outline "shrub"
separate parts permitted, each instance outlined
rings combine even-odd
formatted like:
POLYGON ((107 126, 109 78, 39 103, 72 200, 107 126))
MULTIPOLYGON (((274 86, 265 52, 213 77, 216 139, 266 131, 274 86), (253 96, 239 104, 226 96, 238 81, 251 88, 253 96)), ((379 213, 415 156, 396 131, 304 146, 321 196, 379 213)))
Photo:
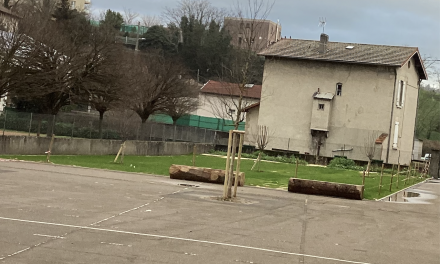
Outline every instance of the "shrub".
POLYGON ((365 168, 356 165, 354 161, 350 159, 347 159, 342 157, 338 157, 331 160, 328 166, 330 168, 336 168, 354 170, 362 170, 365 168))

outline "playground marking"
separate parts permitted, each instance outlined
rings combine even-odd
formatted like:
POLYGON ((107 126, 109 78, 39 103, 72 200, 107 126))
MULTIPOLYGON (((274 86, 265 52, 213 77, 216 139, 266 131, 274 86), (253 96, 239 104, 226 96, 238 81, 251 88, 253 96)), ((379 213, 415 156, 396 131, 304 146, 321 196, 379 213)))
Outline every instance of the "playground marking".
MULTIPOLYGON (((343 263, 362 264, 372 264, 370 263, 362 262, 339 259, 305 254, 268 249, 248 246, 225 243, 210 241, 193 239, 177 237, 144 233, 133 232, 127 231, 99 228, 88 226, 84 226, 64 224, 47 222, 28 220, 11 218, 4 217, 0 217, 0 220, 28 223, 35 224, 64 227, 82 229, 100 231, 112 233, 116 233, 132 235, 149 237, 167 239, 182 241, 215 245, 238 248, 260 251, 265 252, 276 253, 286 255, 292 255, 318 259, 329 260, 343 263)), ((7 256, 9 257, 31 248, 27 248, 18 252, 17 252, 7 256)), ((0 258, 1 260, 5 258, 0 258)))

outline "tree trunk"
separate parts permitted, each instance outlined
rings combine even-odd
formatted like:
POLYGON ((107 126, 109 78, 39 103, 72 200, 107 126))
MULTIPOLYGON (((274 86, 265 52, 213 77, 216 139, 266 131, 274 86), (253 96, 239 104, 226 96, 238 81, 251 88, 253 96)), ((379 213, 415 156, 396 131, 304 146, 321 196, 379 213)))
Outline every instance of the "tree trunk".
POLYGON ((139 139, 141 140, 145 140, 145 139, 146 123, 147 119, 142 119, 142 122, 140 128, 140 135, 139 139))
POLYGON ((366 174, 367 172, 367 177, 369 177, 369 175, 371 164, 371 159, 369 159, 367 167, 367 170, 366 174))
POLYGON ((50 117, 49 115, 47 126, 47 131, 46 133, 47 137, 51 137, 54 132, 55 121, 54 119, 55 115, 51 115, 50 117))
POLYGON ((99 111, 99 126, 98 131, 99 129, 98 135, 99 133, 99 139, 100 139, 104 138, 101 136, 103 135, 102 131, 103 119, 105 111, 99 111))

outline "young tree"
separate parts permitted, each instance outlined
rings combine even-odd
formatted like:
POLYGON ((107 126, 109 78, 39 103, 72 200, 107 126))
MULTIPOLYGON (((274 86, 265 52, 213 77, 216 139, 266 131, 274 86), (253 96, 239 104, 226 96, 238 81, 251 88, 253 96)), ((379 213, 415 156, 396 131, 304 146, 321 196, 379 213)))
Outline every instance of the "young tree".
MULTIPOLYGON (((363 148, 365 156, 368 158, 368 163, 366 171, 367 176, 369 176, 370 169, 371 167, 371 163, 375 156, 375 154, 377 150, 376 145, 376 141, 379 136, 382 133, 376 132, 378 131, 374 131, 369 133, 368 134, 364 139, 364 148, 363 148)), ((366 179, 363 179, 363 185, 365 180, 366 179)))
MULTIPOLYGON (((266 2, 263 0, 248 0, 246 6, 241 6, 238 2, 235 8, 235 16, 240 22, 238 26, 242 23, 246 23, 246 29, 243 33, 246 40, 243 47, 235 50, 230 61, 229 65, 223 65, 223 80, 227 80, 231 83, 236 84, 237 88, 231 91, 239 94, 233 102, 236 111, 231 114, 225 113, 223 114, 230 115, 235 130, 244 119, 244 111, 251 103, 246 101, 246 96, 248 85, 262 79, 262 72, 264 61, 257 57, 253 45, 254 41, 261 29, 261 20, 265 20, 269 14, 273 6, 273 2, 266 2)), ((230 108, 225 104, 231 104, 229 98, 225 97, 223 101, 225 105, 224 110, 228 112, 230 108)))

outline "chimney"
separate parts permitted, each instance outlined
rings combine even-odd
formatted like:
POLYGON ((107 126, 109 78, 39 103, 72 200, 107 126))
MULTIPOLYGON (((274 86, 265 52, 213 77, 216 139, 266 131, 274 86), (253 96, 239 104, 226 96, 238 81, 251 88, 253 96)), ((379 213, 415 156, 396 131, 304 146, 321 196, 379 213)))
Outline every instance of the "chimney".
POLYGON ((325 53, 327 49, 327 45, 329 38, 330 37, 326 34, 322 33, 320 36, 319 48, 318 49, 319 53, 325 53))

